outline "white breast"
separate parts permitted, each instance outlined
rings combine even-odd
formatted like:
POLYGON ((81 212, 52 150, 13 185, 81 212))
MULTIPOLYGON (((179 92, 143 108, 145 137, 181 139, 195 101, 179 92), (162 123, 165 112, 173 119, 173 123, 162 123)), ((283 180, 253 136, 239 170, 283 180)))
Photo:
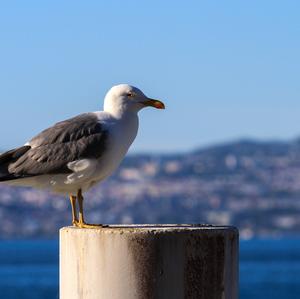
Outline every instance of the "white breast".
POLYGON ((137 134, 138 128, 138 116, 137 115, 128 117, 118 121, 108 126, 109 135, 106 150, 104 154, 99 160, 97 171, 97 179, 101 180, 111 175, 116 169, 120 164, 127 152, 130 146, 134 140, 137 134))

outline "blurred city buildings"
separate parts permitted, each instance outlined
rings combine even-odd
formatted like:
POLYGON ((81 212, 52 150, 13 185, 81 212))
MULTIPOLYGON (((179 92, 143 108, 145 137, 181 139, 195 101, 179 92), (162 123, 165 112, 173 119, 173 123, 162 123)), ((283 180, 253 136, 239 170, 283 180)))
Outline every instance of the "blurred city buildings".
MULTIPOLYGON (((85 202, 88 221, 95 223, 203 223, 225 225, 236 225, 240 230, 241 238, 293 236, 300 233, 300 142, 296 141, 289 142, 268 142, 240 141, 211 147, 183 154, 157 155, 129 155, 114 176, 87 193, 85 202)), ((70 225, 71 215, 68 198, 28 188, 18 188, 0 185, 0 236, 5 238, 16 237, 54 237, 61 226, 70 225)))

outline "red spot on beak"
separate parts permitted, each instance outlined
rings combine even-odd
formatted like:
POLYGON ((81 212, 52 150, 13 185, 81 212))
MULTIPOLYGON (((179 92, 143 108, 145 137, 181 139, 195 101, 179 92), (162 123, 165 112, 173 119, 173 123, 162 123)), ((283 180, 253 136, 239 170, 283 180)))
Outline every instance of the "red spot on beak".
POLYGON ((149 106, 159 109, 165 109, 165 107, 164 103, 158 100, 152 99, 147 100, 145 103, 144 101, 145 106, 149 106))

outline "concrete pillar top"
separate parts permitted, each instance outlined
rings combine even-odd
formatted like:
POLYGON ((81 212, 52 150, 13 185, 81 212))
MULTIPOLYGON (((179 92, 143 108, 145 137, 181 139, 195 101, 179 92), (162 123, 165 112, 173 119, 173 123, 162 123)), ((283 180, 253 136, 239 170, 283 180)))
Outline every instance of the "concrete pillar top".
POLYGON ((223 233, 226 231, 232 233, 238 234, 238 229, 233 226, 224 226, 201 224, 115 224, 111 225, 107 225, 103 227, 88 229, 83 228, 79 228, 71 226, 62 228, 61 231, 68 232, 72 232, 79 231, 81 232, 86 231, 97 232, 106 233, 104 232, 111 233, 143 233, 148 232, 153 233, 176 232, 184 232, 186 233, 190 231, 198 231, 204 233, 207 231, 211 233, 213 231, 223 233))

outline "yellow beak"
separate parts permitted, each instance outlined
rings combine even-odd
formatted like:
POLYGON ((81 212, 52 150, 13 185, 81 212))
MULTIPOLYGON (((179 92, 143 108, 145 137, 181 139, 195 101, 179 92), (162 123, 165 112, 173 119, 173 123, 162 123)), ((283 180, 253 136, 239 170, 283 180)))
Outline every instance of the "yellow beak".
POLYGON ((164 103, 158 100, 154 99, 148 99, 148 100, 143 102, 143 103, 145 106, 149 106, 159 109, 165 109, 165 107, 164 103))

